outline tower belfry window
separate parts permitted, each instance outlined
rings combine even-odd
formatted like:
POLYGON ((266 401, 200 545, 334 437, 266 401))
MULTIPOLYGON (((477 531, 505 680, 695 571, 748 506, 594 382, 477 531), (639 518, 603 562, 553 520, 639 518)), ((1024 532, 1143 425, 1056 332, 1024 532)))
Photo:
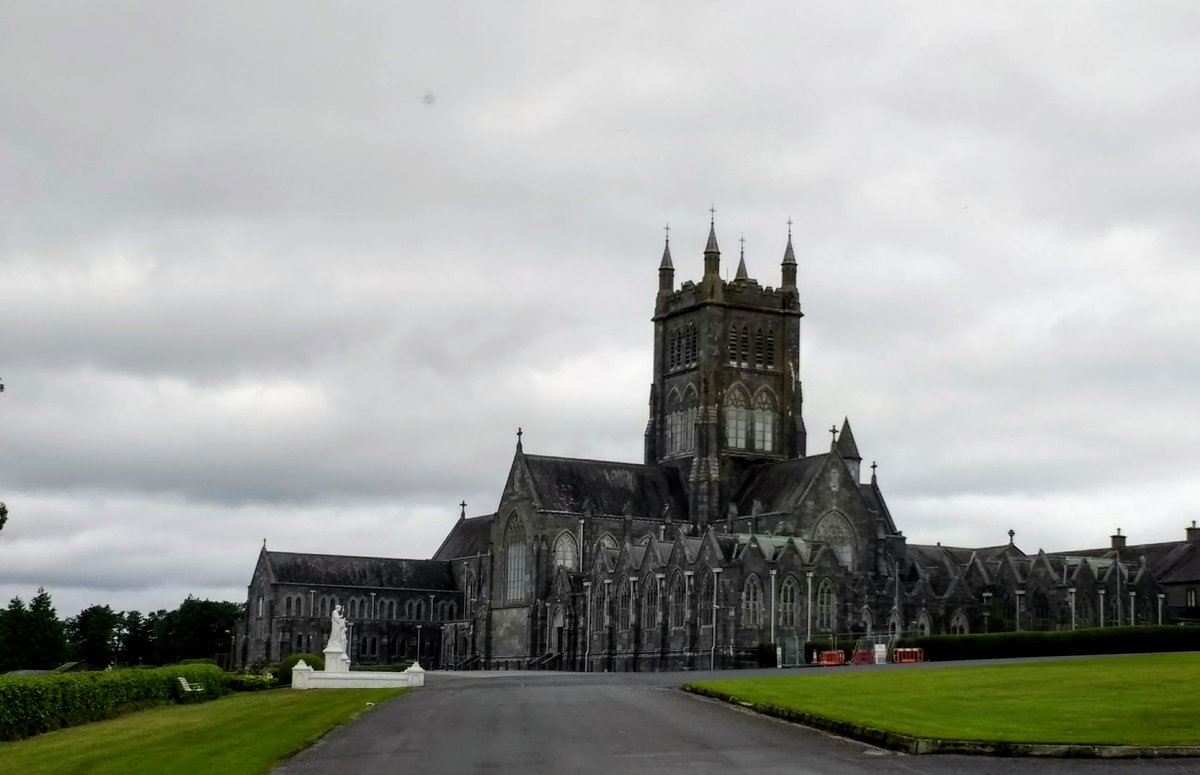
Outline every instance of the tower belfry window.
POLYGON ((776 450, 776 429, 778 415, 774 401, 771 395, 766 389, 761 389, 756 397, 753 414, 755 445, 757 450, 772 452, 776 450))
POLYGON ((776 364, 775 353, 775 339, 773 333, 768 332, 766 336, 766 368, 770 369, 774 369, 776 364))
POLYGON ((725 407, 725 419, 726 441, 728 446, 735 449, 745 449, 747 445, 747 424, 749 411, 745 394, 742 390, 735 388, 729 392, 725 407))
POLYGON ((764 349, 765 351, 764 335, 761 328, 757 330, 755 337, 755 343, 754 364, 756 368, 761 369, 764 367, 764 349))
POLYGON ((728 349, 729 364, 736 366, 738 362, 738 335, 736 326, 730 326, 728 349))
POLYGON ((698 344, 697 330, 694 324, 689 324, 688 329, 688 354, 687 361, 688 365, 694 366, 697 361, 697 342, 698 344))
POLYGON ((743 326, 741 333, 741 341, 740 362, 741 366, 745 367, 749 365, 749 354, 750 340, 748 328, 743 326))

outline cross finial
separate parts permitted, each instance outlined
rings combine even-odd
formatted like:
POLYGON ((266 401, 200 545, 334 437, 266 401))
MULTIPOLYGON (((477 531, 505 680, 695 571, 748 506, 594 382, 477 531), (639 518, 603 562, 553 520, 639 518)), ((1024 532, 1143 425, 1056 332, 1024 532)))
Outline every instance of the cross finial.
POLYGON ((791 218, 789 217, 786 222, 788 227, 788 237, 790 238, 792 235, 792 228, 793 222, 791 218))
POLYGON ((265 549, 267 545, 267 540, 265 536, 263 539, 263 548, 265 549))
POLYGON ((463 518, 465 518, 465 509, 467 505, 464 499, 459 505, 461 510, 460 515, 463 518))
POLYGON ((669 222, 665 224, 664 229, 666 236, 666 240, 669 244, 669 237, 670 229, 669 222))
POLYGON ((523 431, 521 427, 519 427, 517 432, 518 440, 519 444, 521 442, 521 438, 523 435, 523 431))
POLYGON ((744 258, 744 245, 745 243, 744 232, 739 239, 740 244, 741 248, 741 254, 744 258))
POLYGON ((832 425, 830 429, 830 432, 833 438, 833 441, 836 441, 837 432, 837 428, 836 425, 832 425))
POLYGON ((710 206, 710 225, 715 225, 715 214, 716 210, 715 207, 715 203, 710 206))
POLYGON ((872 471, 872 475, 874 476, 877 468, 877 462, 873 461, 870 467, 872 471))

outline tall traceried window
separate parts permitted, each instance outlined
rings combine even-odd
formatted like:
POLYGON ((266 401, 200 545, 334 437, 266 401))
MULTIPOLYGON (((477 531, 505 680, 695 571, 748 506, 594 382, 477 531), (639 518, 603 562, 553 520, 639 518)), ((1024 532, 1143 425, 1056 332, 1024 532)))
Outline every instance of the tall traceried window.
POLYGON ((768 331, 766 338, 766 367, 769 369, 775 369, 776 365, 775 348, 775 339, 774 334, 768 331))
POLYGON ((742 599, 742 625, 746 627, 758 627, 762 625, 763 617, 763 591, 761 582, 756 574, 752 574, 745 580, 742 599))
POLYGON ((518 515, 514 512, 510 517, 504 533, 505 568, 504 601, 510 603, 524 601, 526 594, 526 548, 525 531, 518 515))
POLYGON ((657 626, 659 599, 657 579, 652 575, 648 575, 643 582, 643 589, 641 625, 643 629, 651 629, 657 626))
POLYGON ((667 404, 666 448, 668 454, 675 454, 681 450, 683 423, 682 402, 677 392, 673 389, 668 397, 667 404))
POLYGON ((830 513, 821 519, 813 534, 813 540, 828 545, 840 562, 848 568, 853 569, 856 546, 853 532, 849 524, 844 517, 836 513, 830 513))
POLYGON ((553 552, 553 559, 555 567, 562 567, 567 570, 575 570, 578 564, 578 553, 575 539, 570 532, 563 532, 555 542, 553 552))
POLYGON ((783 583, 780 594, 780 604, 781 626, 787 628, 794 628, 800 620, 800 610, 799 606, 800 600, 799 585, 795 577, 789 575, 783 583))
POLYGON ((601 630, 605 625, 605 593, 604 589, 605 585, 601 583, 596 583, 592 588, 591 611, 591 630, 601 630))
POLYGON ((687 360, 688 364, 694 366, 698 359, 698 340, 697 329, 694 324, 689 324, 688 329, 688 356, 687 360))
POLYGON ((725 414, 725 421, 726 441, 728 446, 735 449, 745 449, 747 445, 747 428, 749 411, 747 407, 748 403, 744 392, 740 389, 734 388, 728 393, 724 410, 725 414))
POLYGON ((778 416, 774 399, 769 391, 761 389, 756 396, 753 413, 755 444, 755 448, 763 451, 774 452, 776 445, 776 429, 778 416))
POLYGON ((750 362, 750 337, 748 328, 743 325, 740 338, 740 365, 744 367, 748 366, 750 362))
POLYGON ((684 576, 677 572, 672 579, 669 595, 669 619, 670 627, 675 628, 683 627, 685 622, 686 600, 686 586, 684 576))
POLYGON ((714 574, 709 571, 703 573, 700 580, 698 599, 698 621, 701 626, 713 624, 714 604, 714 574))
POLYGON ((829 632, 834 630, 836 622, 837 595, 835 585, 831 579, 824 578, 819 586, 817 594, 816 609, 816 627, 818 631, 829 632))
POLYGON ((693 451, 695 447, 695 425, 697 417, 698 399, 695 388, 689 385, 685 392, 682 403, 681 439, 680 446, 681 451, 686 452, 693 451))
POLYGON ((729 364, 735 366, 738 364, 738 332, 737 327, 731 325, 729 334, 728 353, 729 364))
POLYGON ((754 364, 756 368, 761 369, 764 367, 765 359, 765 343, 763 330, 760 328, 756 330, 755 339, 754 364))
POLYGON ((615 627, 619 630, 624 630, 630 628, 630 599, 629 586, 625 577, 622 577, 616 585, 616 597, 614 606, 615 610, 615 627))

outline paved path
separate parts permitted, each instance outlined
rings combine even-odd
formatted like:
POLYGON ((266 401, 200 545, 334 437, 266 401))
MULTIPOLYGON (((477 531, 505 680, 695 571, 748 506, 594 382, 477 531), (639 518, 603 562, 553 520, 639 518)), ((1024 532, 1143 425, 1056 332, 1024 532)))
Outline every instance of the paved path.
MULTIPOLYGON (((737 773, 768 775, 775 773, 1017 773, 1038 772, 1107 773, 1196 773, 1200 766, 1195 760, 1125 761, 1007 759, 936 755, 915 757, 882 750, 689 695, 672 688, 685 681, 713 677, 695 673, 598 674, 500 672, 455 674, 430 673, 426 687, 376 708, 353 723, 334 732, 275 771, 276 775, 377 775, 381 773, 419 773, 423 775, 483 773, 602 775, 737 773)), ((732 675, 751 676, 760 671, 740 671, 732 675)))

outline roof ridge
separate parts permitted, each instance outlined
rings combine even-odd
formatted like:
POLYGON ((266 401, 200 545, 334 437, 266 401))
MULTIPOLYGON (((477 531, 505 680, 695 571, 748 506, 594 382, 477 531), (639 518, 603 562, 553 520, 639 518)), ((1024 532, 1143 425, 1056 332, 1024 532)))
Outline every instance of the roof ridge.
POLYGON ((560 456, 525 454, 526 460, 544 460, 567 461, 590 463, 599 463, 607 465, 616 465, 629 467, 642 468, 665 471, 667 467, 655 464, 635 463, 620 461, 612 461, 596 459, 560 456))

